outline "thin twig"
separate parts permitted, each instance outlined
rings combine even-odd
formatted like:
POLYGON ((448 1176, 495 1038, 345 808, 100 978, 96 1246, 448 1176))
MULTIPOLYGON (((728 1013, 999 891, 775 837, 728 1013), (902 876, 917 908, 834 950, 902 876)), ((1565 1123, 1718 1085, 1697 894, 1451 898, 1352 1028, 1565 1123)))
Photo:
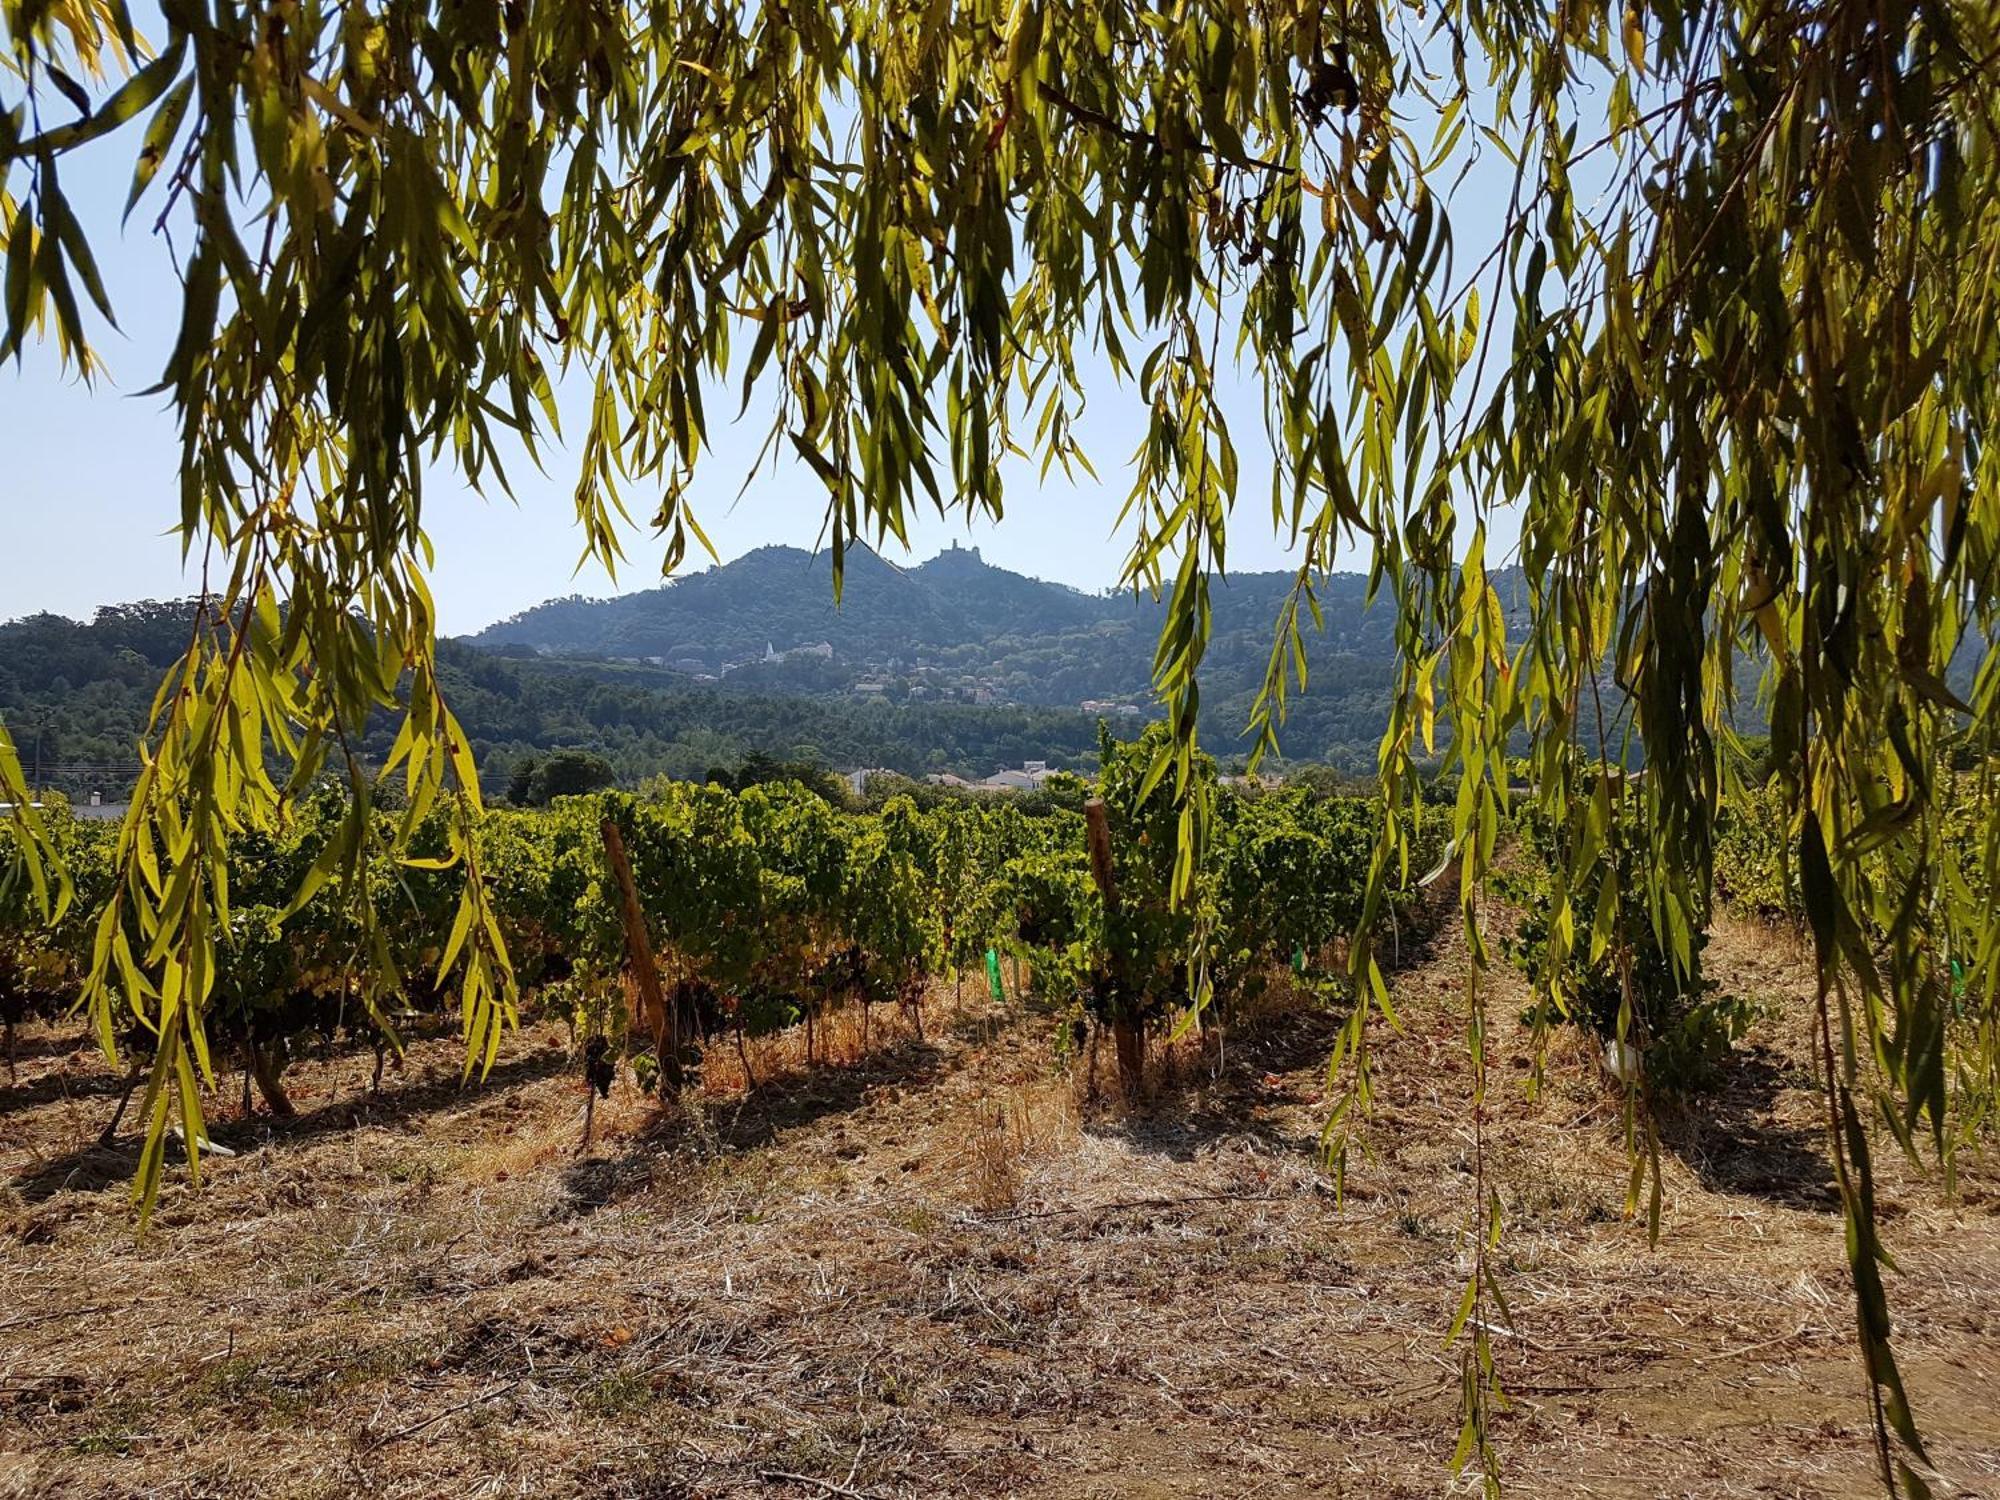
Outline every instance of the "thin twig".
POLYGON ((1015 1212, 991 1216, 975 1217, 974 1222, 994 1224, 1086 1213, 1149 1208, 1172 1208, 1203 1203, 1249 1201, 1288 1201, 1301 1195, 1290 1193, 1213 1193, 1171 1198, 1157 1197, 1075 1205, 1044 1210, 1015 1212))
MULTIPOLYGON (((1039 78, 1035 84, 1036 91, 1056 104, 1073 120, 1110 133, 1132 145, 1149 147, 1168 152, 1175 150, 1158 134, 1129 126, 1111 115, 1073 98, 1051 81, 1039 78)), ((1212 157, 1223 164, 1282 174, 1296 173, 1298 169, 1279 161, 1251 156, 1233 157, 1212 142, 1191 138, 1179 148, 1212 157)))
POLYGON ((876 1500, 874 1492, 855 1489, 844 1484, 790 1471, 764 1470, 759 1473, 760 1479, 768 1483, 786 1481, 820 1489, 826 1493, 848 1497, 852 1500, 876 1500))
POLYGON ((111 1309, 103 1305, 94 1305, 76 1309, 68 1309, 16 1317, 0 1323, 0 1331, 103 1313, 111 1309))
POLYGON ((1810 1330, 1812 1324, 1808 1323, 1800 1326, 1797 1330, 1733 1349, 1699 1357, 1694 1360, 1695 1365, 1702 1367, 1731 1360, 1781 1344, 1787 1343, 1804 1338, 1810 1330))
POLYGON ((412 1425, 376 1440, 362 1451, 371 1454, 382 1448, 422 1431, 447 1417, 508 1393, 522 1384, 522 1380, 517 1379, 493 1388, 481 1394, 446 1408, 412 1425))

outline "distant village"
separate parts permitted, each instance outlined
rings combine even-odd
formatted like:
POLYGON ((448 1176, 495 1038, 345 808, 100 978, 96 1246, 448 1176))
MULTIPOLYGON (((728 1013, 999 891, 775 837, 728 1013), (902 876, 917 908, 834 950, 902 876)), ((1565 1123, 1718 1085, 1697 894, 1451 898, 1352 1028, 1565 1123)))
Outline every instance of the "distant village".
MULTIPOLYGON (((1041 790, 1051 776, 1059 774, 1075 775, 1086 782, 1094 778, 1083 772, 1066 772, 1050 767, 1044 760, 1026 760, 1018 769, 1004 768, 983 779, 968 779, 949 772, 931 773, 922 778, 928 785, 966 792, 1018 793, 1041 790)), ((855 796, 864 796, 871 781, 883 777, 906 780, 904 774, 888 768, 867 768, 835 773, 855 796)), ((1282 778, 1274 774, 1225 774, 1219 778, 1224 785, 1271 788, 1282 785, 1282 778)))
MULTIPOLYGON (((961 702, 979 705, 996 705, 1011 702, 998 679, 933 664, 919 656, 911 663, 895 656, 872 665, 848 687, 852 697, 864 701, 961 702)), ((685 675, 695 683, 714 683, 748 667, 835 660, 833 644, 823 640, 780 650, 768 641, 762 655, 747 655, 712 668, 710 661, 696 656, 645 655, 607 658, 625 664, 657 667, 685 675)), ((1106 699, 1085 699, 1076 704, 1080 714, 1109 719, 1140 719, 1147 710, 1137 703, 1106 699)), ((550 647, 537 647, 539 656, 561 655, 550 647)))

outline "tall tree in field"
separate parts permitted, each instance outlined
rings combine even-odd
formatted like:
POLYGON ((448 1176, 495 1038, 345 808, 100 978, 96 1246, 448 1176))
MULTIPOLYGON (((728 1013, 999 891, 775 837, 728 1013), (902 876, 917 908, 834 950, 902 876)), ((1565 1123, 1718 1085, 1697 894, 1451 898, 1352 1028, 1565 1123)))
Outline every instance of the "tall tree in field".
MULTIPOLYGON (((469 1064, 491 1057, 512 1009, 510 968, 471 856, 477 779, 435 677, 421 475, 437 461, 496 491, 509 442, 541 449, 558 378, 590 385, 574 502, 588 553, 619 560, 618 515, 639 500, 672 568, 702 535, 684 500, 718 394, 776 411, 769 438, 824 481, 830 543, 901 535, 917 507, 998 517, 1002 455, 1073 466, 1085 358, 1106 362, 1150 415, 1125 511, 1129 582, 1171 597, 1155 669, 1189 860, 1207 814, 1192 757, 1210 583, 1224 566, 1244 440, 1272 453, 1271 521, 1303 555, 1254 727, 1268 746, 1307 670, 1301 623, 1339 543, 1362 540, 1399 614, 1403 665, 1380 764, 1399 799, 1445 719, 1471 952, 1471 1050, 1483 1056, 1476 890, 1497 838, 1510 737, 1525 736, 1539 799, 1571 832, 1565 883, 1585 886, 1636 807, 1648 844, 1643 889, 1602 880, 1596 911, 1556 905, 1554 944, 1601 945, 1637 909, 1684 964, 1702 920, 1737 653, 1762 652, 1779 773, 1817 952, 1825 1087, 1885 1480, 1921 1492, 1922 1449, 1889 1351, 1863 1117, 1948 1155, 1958 1080, 1971 1116, 1996 1087, 2000 828, 1983 785, 1973 869, 1940 838, 1939 768, 1955 748, 1990 756, 2000 679, 1994 648, 2000 464, 1993 454, 2000 212, 1993 115, 2000 42, 1992 0, 1566 0, 1562 5, 1196 0, 1155 9, 1111 0, 653 0, 163 0, 164 32, 140 42, 118 0, 0 0, 1 353, 39 334, 89 374, 92 319, 113 311, 63 181, 80 152, 132 162, 131 206, 177 255, 184 314, 161 385, 181 417, 180 526, 213 591, 160 698, 87 993, 107 1047, 127 1011, 159 1036, 142 1196, 153 1192, 168 1115, 197 1127, 229 831, 268 820, 328 762, 348 768, 357 813, 300 892, 398 852, 368 847, 367 781, 348 746, 371 711, 399 712, 410 824, 449 802, 468 878, 450 955, 465 993, 469 1064), (1486 514, 1516 506, 1530 607, 1512 635, 1487 577, 1486 514), (1505 214, 1453 221, 1451 185, 1475 152, 1508 176, 1505 214), (1231 432, 1215 390, 1226 367, 1262 392, 1262 433, 1231 432), (1644 779, 1592 773, 1627 744, 1645 756, 1644 779), (1947 684, 1960 652, 1978 664, 1968 699, 1947 684), (1971 971, 1956 1020, 1943 968, 1971 971)), ((1365 935, 1352 949, 1360 1004, 1342 1050, 1365 1100, 1370 997, 1384 993, 1365 935)), ((1477 1331, 1467 1348, 1465 1454, 1482 1453, 1491 1367, 1477 1331)), ((52 906, 64 892, 16 810, 21 867, 52 906)), ((1372 912, 1408 846, 1393 814, 1378 849, 1372 912)), ((1634 1098, 1635 1202, 1644 1197, 1649 1128, 1634 1098)), ((1499 1293, 1479 1259, 1460 1322, 1499 1293)), ((18 759, 0 739, 0 780, 22 801, 18 759)))

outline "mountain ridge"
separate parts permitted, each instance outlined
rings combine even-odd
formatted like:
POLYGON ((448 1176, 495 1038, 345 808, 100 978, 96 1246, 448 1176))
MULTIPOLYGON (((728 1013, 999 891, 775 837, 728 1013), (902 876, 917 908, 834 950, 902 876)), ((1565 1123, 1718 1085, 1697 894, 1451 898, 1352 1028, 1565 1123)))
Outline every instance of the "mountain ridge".
MULTIPOLYGON (((1152 654, 1166 606, 1148 596, 1114 589, 1094 594, 985 563, 977 547, 953 546, 906 568, 859 547, 849 550, 842 600, 834 603, 827 555, 775 544, 649 590, 595 600, 572 596, 550 600, 459 638, 480 648, 641 661, 719 675, 777 652, 826 643, 836 659, 861 672, 931 658, 930 665, 1009 682, 1008 702, 1054 703, 1148 692, 1152 654), (1088 671, 1049 674, 1045 653, 1050 649, 1090 659, 1088 671)), ((1290 571, 1225 574, 1212 588, 1213 629, 1206 671, 1234 678, 1251 665, 1260 682, 1279 608, 1296 580, 1290 571)), ((1337 572, 1317 582, 1327 626, 1312 644, 1320 651, 1392 659, 1395 650, 1391 614, 1368 605, 1364 574, 1337 572)))
POLYGON ((843 636, 863 650, 872 644, 870 629, 853 606, 888 603, 900 624, 923 623, 925 644, 950 646, 975 637, 962 615, 940 609, 940 594, 949 589, 979 591, 981 604, 1001 611, 1007 624, 1053 621, 1071 623, 1100 616, 1107 597, 985 564, 978 548, 953 546, 915 564, 900 566, 864 545, 847 549, 842 601, 833 601, 830 555, 782 544, 767 544, 731 560, 631 593, 593 599, 578 595, 555 597, 459 638, 483 648, 525 644, 547 651, 573 651, 612 656, 671 656, 677 649, 702 655, 715 668, 748 649, 733 641, 726 647, 703 635, 688 639, 687 615, 708 616, 719 604, 737 605, 750 589, 766 593, 764 623, 752 629, 777 630, 802 637, 789 643, 798 646, 823 636, 843 636), (889 596, 900 591, 907 597, 902 609, 889 596))
MULTIPOLYGON (((655 588, 608 599, 557 598, 439 646, 440 679, 486 777, 500 785, 525 756, 563 747, 603 752, 627 782, 655 772, 692 776, 750 755, 978 775, 1027 759, 1085 765, 1094 755, 1099 718, 1127 736, 1158 712, 1150 675, 1165 604, 1124 591, 1088 592, 989 565, 975 548, 956 546, 906 567, 859 547, 850 550, 842 605, 834 607, 827 556, 774 545, 655 588)), ((132 756, 160 670, 186 643, 186 601, 104 606, 89 624, 43 615, 0 624, 0 712, 31 738, 23 748, 47 762, 124 762, 132 756)), ((1309 632, 1309 691, 1292 694, 1280 742, 1286 760, 1371 770, 1394 684, 1393 606, 1368 607, 1363 576, 1337 573, 1318 584, 1325 630, 1309 632)), ((1237 573, 1212 584, 1212 638, 1200 674, 1203 742, 1226 760, 1249 751, 1244 734, 1269 659, 1275 623, 1294 573, 1237 573)), ((379 714, 362 736, 368 754, 386 754, 396 726, 379 714)))
MULTIPOLYGON (((792 696, 1070 709, 1133 724, 1156 713, 1151 668, 1167 605, 1149 595, 1114 589, 1095 594, 986 563, 977 546, 953 545, 920 562, 901 566, 864 547, 849 548, 841 603, 832 602, 830 557, 795 547, 771 545, 657 587, 608 599, 555 598, 459 639, 466 645, 503 654, 597 659, 680 672, 690 684, 726 682, 732 690, 792 696)), ((1281 740, 1286 757, 1367 769, 1386 718, 1396 652, 1393 605, 1370 603, 1366 575, 1334 572, 1314 580, 1324 628, 1307 624, 1308 688, 1291 694, 1281 740)), ((1201 669, 1203 733, 1223 755, 1248 750, 1241 737, 1263 685, 1281 607, 1297 581, 1294 571, 1225 574, 1210 585, 1211 635, 1201 669)))

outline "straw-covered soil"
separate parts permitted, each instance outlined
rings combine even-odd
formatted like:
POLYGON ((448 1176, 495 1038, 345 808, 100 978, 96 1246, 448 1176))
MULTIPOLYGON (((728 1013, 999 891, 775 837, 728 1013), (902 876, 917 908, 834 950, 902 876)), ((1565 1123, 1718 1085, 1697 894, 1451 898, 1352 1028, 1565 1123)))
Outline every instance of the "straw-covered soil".
MULTIPOLYGON (((1154 1099, 1130 1111, 1088 1097, 1088 1067, 1057 1058, 1052 1019, 937 994, 922 1041, 878 1010, 865 1057, 850 1017, 834 1024, 834 1062, 806 1070, 790 1035, 753 1046, 754 1092, 719 1048, 694 1106, 668 1119, 621 1083, 579 1157, 582 1088, 560 1025, 528 1024, 483 1088, 460 1090, 454 1042, 421 1042, 373 1095, 366 1051, 305 1062, 290 1075, 297 1121, 220 1110, 200 1192, 175 1172, 143 1243, 126 1207, 135 1140, 95 1148, 117 1087, 71 1026, 28 1030, 12 1084, 0 1083, 0 1496, 146 1494, 256 1496, 1431 1496, 1445 1492, 1457 1428, 1459 1352, 1444 1348, 1476 1202, 1457 950, 1447 941, 1395 978, 1403 1030, 1377 1036, 1376 1108, 1338 1207, 1318 1154, 1333 1017, 1292 1008, 1153 1056, 1154 1099)), ((1502 977, 1488 1161, 1508 1221, 1499 1253, 1514 1324, 1493 1337, 1512 1403, 1493 1430, 1511 1493, 1536 1496, 1847 1496, 1873 1493, 1872 1454, 1842 1249, 1802 1021, 1809 976, 1789 936, 1735 929, 1709 950, 1725 985, 1773 1005, 1718 1092, 1669 1124, 1662 1242, 1623 1217, 1626 1163, 1617 1097, 1580 1041, 1557 1047, 1541 1097, 1525 1098, 1519 984, 1502 977)), ((1900 1270, 1888 1277, 1905 1371, 1947 1495, 2000 1495, 2000 1192, 1990 1166, 1969 1157, 1952 1192, 1884 1150, 1881 1212, 1900 1270)))

